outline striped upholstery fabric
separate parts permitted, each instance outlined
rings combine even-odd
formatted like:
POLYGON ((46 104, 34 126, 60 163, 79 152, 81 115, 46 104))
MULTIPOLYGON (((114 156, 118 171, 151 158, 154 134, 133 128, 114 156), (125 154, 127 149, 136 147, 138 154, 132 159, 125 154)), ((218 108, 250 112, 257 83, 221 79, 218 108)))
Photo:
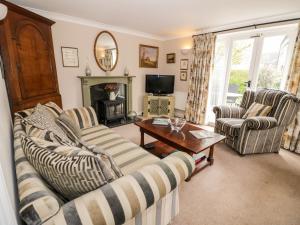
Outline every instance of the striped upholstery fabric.
POLYGON ((272 108, 273 107, 265 105, 255 102, 251 104, 251 105, 246 112, 242 118, 244 119, 249 117, 262 116, 266 116, 271 112, 272 108))
POLYGON ((271 106, 272 108, 271 112, 270 112, 269 116, 274 116, 275 112, 280 101, 284 95, 289 94, 286 92, 277 90, 269 89, 262 89, 258 91, 257 90, 255 97, 255 102, 265 105, 271 106))
POLYGON ((72 118, 65 113, 61 113, 56 119, 55 121, 57 124, 67 135, 73 142, 77 142, 75 141, 81 138, 81 132, 79 127, 72 119, 72 118))
POLYGON ((215 106, 213 109, 213 111, 216 115, 216 119, 221 118, 242 118, 246 111, 246 109, 241 107, 231 106, 215 106))
POLYGON ((244 119, 225 118, 224 118, 220 118, 216 120, 215 129, 216 132, 225 135, 230 135, 234 137, 239 135, 240 130, 241 126, 244 121, 244 119))
POLYGON ((14 137, 16 170, 18 182, 20 208, 19 212, 22 219, 28 224, 50 224, 54 225, 73 224, 92 225, 101 224, 121 224, 150 225, 154 224, 167 225, 178 214, 179 208, 178 185, 192 174, 195 166, 192 157, 184 153, 180 152, 175 153, 161 160, 140 148, 140 147, 121 137, 106 127, 101 125, 82 129, 83 137, 88 144, 96 144, 99 151, 106 151, 114 156, 117 163, 126 175, 96 190, 83 195, 69 202, 65 202, 59 198, 55 191, 45 182, 27 160, 22 149, 20 135, 25 135, 24 127, 21 124, 21 117, 16 116, 14 126, 14 137))
POLYGON ((243 96, 240 106, 241 108, 248 109, 253 102, 254 102, 255 96, 255 92, 250 90, 246 90, 243 95, 243 96))
POLYGON ((285 129, 293 120, 299 108, 300 100, 294 96, 283 91, 278 91, 270 89, 263 89, 256 92, 250 91, 245 92, 241 105, 245 110, 255 103, 263 104, 272 107, 268 117, 264 116, 257 116, 239 120, 233 118, 231 111, 237 112, 233 115, 236 116, 238 115, 236 108, 228 109, 228 106, 223 107, 221 106, 215 107, 214 111, 216 115, 215 131, 224 135, 226 135, 225 143, 241 154, 267 153, 270 152, 278 152, 280 149, 281 140, 285 129))
POLYGON ((63 111, 58 105, 53 102, 49 102, 44 105, 45 106, 49 109, 49 111, 56 117, 58 117, 63 111))
POLYGON ((60 207, 63 203, 52 190, 44 181, 36 171, 27 160, 24 154, 23 150, 21 146, 21 135, 26 135, 21 124, 21 119, 17 116, 14 121, 14 140, 15 158, 15 162, 17 182, 19 194, 19 213, 21 218, 28 224, 36 225, 40 224, 44 222, 53 216, 59 211, 60 207))
MULTIPOLYGON (((65 204, 58 213, 45 224, 103 224, 118 225, 123 224, 135 217, 134 224, 144 224, 140 213, 154 205, 157 211, 152 221, 161 220, 162 214, 162 199, 166 197, 165 201, 173 195, 177 195, 176 190, 177 186, 183 181, 190 176, 194 168, 194 164, 193 159, 186 154, 181 152, 177 152, 162 160, 152 165, 148 165, 137 171, 120 178, 109 184, 65 204), (167 195, 171 192, 171 196, 167 195)), ((169 212, 166 216, 169 219, 163 224, 167 224, 176 212, 176 198, 173 196, 173 200, 168 202, 172 205, 165 205, 169 212)))
POLYGON ((80 107, 82 108, 77 108, 66 110, 65 113, 71 117, 74 121, 80 128, 80 129, 89 128, 95 126, 96 126, 99 124, 95 110, 91 107, 80 107))
POLYGON ((99 125, 94 127, 85 129, 82 130, 82 140, 90 145, 95 145, 99 147, 105 151, 112 156, 117 164, 121 169, 124 174, 128 174, 142 167, 159 161, 160 159, 152 154, 151 154, 132 142, 123 138, 112 130, 107 127, 103 125, 99 125))

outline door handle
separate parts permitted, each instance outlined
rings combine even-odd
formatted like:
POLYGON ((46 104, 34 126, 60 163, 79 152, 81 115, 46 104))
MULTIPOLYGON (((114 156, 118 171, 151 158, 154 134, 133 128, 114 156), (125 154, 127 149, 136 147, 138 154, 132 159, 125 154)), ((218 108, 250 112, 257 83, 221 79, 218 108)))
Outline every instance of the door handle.
POLYGON ((247 86, 249 89, 251 85, 251 80, 247 80, 249 81, 244 82, 245 86, 247 86))

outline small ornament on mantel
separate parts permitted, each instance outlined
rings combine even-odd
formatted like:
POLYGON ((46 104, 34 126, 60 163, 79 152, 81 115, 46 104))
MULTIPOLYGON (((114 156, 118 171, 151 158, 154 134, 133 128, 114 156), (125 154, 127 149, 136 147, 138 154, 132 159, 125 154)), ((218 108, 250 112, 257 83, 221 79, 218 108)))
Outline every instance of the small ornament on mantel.
POLYGON ((88 62, 89 62, 88 57, 87 60, 85 71, 85 75, 87 76, 91 76, 92 72, 88 62))
POLYGON ((128 67, 125 67, 124 72, 124 76, 129 76, 129 72, 128 67))

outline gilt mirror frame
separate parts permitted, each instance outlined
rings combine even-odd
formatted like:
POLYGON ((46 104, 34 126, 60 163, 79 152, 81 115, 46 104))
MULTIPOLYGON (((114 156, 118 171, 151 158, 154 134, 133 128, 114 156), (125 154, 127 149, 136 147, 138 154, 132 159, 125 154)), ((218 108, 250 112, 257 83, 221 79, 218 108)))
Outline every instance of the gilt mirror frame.
POLYGON ((94 55, 96 62, 100 69, 104 71, 104 72, 109 71, 110 71, 114 70, 118 62, 119 52, 118 45, 116 40, 114 36, 108 31, 101 31, 96 37, 94 44, 94 55), (97 59, 96 50, 97 42, 99 38, 102 34, 106 34, 105 33, 109 35, 113 40, 115 44, 116 48, 116 59, 115 63, 111 69, 109 70, 108 70, 102 66, 100 62, 97 59))

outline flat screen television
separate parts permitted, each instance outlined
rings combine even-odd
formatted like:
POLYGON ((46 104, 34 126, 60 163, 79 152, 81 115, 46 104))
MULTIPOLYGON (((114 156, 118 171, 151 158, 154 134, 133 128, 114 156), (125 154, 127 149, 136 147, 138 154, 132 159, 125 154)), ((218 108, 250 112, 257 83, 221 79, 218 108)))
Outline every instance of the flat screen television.
POLYGON ((175 76, 173 75, 146 75, 146 93, 151 93, 155 95, 163 95, 172 94, 174 91, 174 82, 175 76))

